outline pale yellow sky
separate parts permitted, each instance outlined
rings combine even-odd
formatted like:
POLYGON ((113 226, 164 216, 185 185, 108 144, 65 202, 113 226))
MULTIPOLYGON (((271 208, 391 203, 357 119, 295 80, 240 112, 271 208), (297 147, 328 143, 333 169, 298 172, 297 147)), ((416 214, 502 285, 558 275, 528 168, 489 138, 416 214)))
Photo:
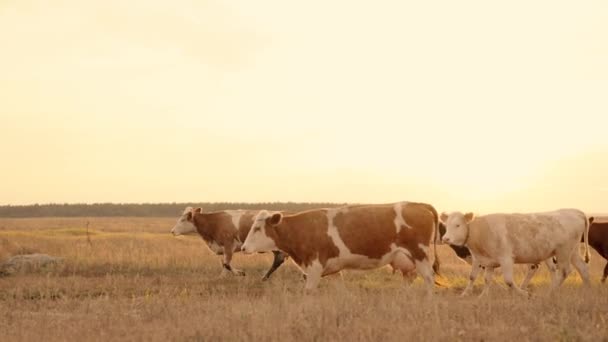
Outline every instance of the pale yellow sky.
POLYGON ((0 151, 2 158, 0 204, 61 202, 288 201, 388 202, 400 200, 427 201, 444 210, 502 211, 551 209, 565 206, 608 212, 608 31, 608 1, 520 1, 500 2, 478 1, 218 1, 155 1, 5 0, 0 3, 0 151))

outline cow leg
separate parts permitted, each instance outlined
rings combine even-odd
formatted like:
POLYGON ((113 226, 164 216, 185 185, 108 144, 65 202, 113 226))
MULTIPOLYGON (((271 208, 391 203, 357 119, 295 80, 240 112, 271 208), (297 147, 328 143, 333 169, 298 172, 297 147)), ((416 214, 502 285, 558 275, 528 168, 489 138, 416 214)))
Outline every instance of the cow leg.
POLYGON ((500 266, 502 270, 505 283, 510 290, 514 290, 518 294, 524 296, 528 296, 528 292, 520 288, 514 283, 513 270, 513 259, 508 259, 501 262, 500 266))
POLYGON ((233 252, 232 244, 228 244, 224 246, 224 250, 223 267, 225 270, 233 274, 243 276, 246 274, 243 271, 233 268, 230 263, 231 263, 233 252))
POLYGON ((538 264, 533 264, 529 266, 526 276, 522 282, 520 286, 521 289, 527 289, 529 283, 536 273, 537 273, 539 266, 538 264))
POLYGON ((323 267, 319 261, 315 260, 310 266, 306 267, 305 272, 306 276, 305 291, 311 291, 317 288, 323 273, 323 267))
POLYGON ((409 287, 410 286, 412 285, 417 276, 418 275, 414 272, 410 272, 406 273, 402 272, 402 274, 404 281, 405 285, 409 287))
POLYGON ((590 286, 590 281, 589 270, 587 265, 583 260, 579 254, 575 251, 576 252, 573 252, 570 259, 572 264, 581 277, 583 281, 583 285, 590 286))
POLYGON ((485 268, 484 281, 484 287, 480 295, 479 296, 480 298, 486 296, 489 292, 489 290, 491 286, 494 282, 493 278, 495 269, 494 267, 489 267, 489 266, 485 268))
POLYGON ((427 288, 427 295, 432 297, 435 283, 434 280, 434 272, 431 264, 428 258, 425 258, 421 260, 415 260, 415 266, 417 271, 421 276, 423 278, 427 288))
POLYGON ((275 270, 283 264, 286 258, 285 254, 279 251, 273 251, 274 257, 273 263, 271 267, 267 272, 262 279, 263 281, 268 280, 271 275, 272 274, 273 274, 275 270))
MULTIPOLYGON (((552 284, 551 291, 553 291, 560 287, 569 274, 570 272, 570 267, 571 259, 572 255, 562 250, 556 254, 557 264, 557 270, 552 284)), ((568 249, 569 253, 574 253, 573 249, 568 249)))
POLYGON ((469 281, 465 289, 461 295, 461 297, 464 297, 468 295, 472 290, 474 283, 476 280, 481 269, 481 266, 477 260, 477 259, 473 257, 472 260, 472 267, 469 278, 469 281))
POLYGON ((552 281, 555 279, 557 271, 557 267, 556 260, 555 258, 550 258, 546 260, 545 263, 550 272, 552 281))
POLYGON ((604 283, 605 283, 607 278, 608 278, 608 262, 605 266, 603 273, 603 276, 601 282, 604 283))

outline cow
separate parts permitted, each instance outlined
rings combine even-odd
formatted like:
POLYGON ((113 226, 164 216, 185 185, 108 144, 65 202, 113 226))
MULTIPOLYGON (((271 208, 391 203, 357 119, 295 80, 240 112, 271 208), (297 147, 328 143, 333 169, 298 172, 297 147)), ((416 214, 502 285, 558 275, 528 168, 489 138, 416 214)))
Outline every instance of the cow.
POLYGON ((335 273, 345 269, 372 269, 390 265, 396 270, 400 270, 407 282, 410 272, 416 270, 423 278, 427 286, 427 294, 432 294, 434 283, 434 270, 438 270, 439 263, 434 245, 435 262, 431 266, 429 245, 438 225, 438 214, 432 206, 424 203, 399 202, 391 204, 346 206, 338 208, 312 210, 290 215, 260 211, 256 217, 242 248, 244 253, 264 252, 278 249, 288 254, 307 276, 304 290, 313 290, 317 288, 321 277, 335 273))
MULTIPOLYGON (((594 217, 590 217, 589 238, 589 245, 599 253, 604 259, 608 260, 608 222, 598 222, 594 217)), ((601 280, 604 284, 608 276, 608 261, 603 271, 603 275, 601 280)))
MULTIPOLYGON (((447 245, 455 252, 456 256, 465 262, 470 265, 472 264, 472 258, 471 253, 467 247, 463 246, 451 245, 447 245)), ((529 283, 534 276, 538 270, 539 264, 532 264, 528 266, 528 271, 525 277, 520 286, 520 288, 525 289, 528 287, 529 283)), ((551 258, 544 261, 552 275, 556 270, 555 261, 551 258)), ((446 232, 446 227, 443 222, 439 222, 439 235, 442 239, 446 232)), ((485 270, 485 266, 479 266, 486 272, 493 272, 489 270, 485 270)), ((492 277, 490 275, 486 277, 492 277)))
POLYGON ((513 264, 536 264, 555 256, 558 271, 554 274, 551 290, 558 288, 569 273, 571 262, 581 276, 585 284, 589 285, 589 271, 586 263, 589 259, 588 237, 589 223, 585 214, 578 209, 561 209, 556 211, 539 213, 521 214, 493 214, 476 217, 473 213, 454 212, 450 214, 442 213, 441 220, 446 226, 446 233, 441 240, 445 243, 468 247, 472 256, 472 267, 469 282, 462 295, 465 296, 471 291, 481 266, 488 268, 486 275, 484 288, 481 295, 487 294, 493 269, 500 266, 507 286, 522 295, 528 295, 527 291, 516 286, 513 281, 513 264), (583 233, 585 244, 585 261, 574 251, 583 233))
MULTIPOLYGON (((212 252, 218 255, 223 255, 223 262, 222 260, 223 271, 227 271, 236 275, 245 275, 244 271, 231 267, 232 253, 239 252, 242 242, 246 237, 253 222, 253 219, 259 211, 241 210, 231 210, 203 213, 201 208, 197 208, 187 207, 170 232, 175 236, 186 234, 197 231, 212 252)), ((285 254, 277 250, 273 250, 274 258, 271 268, 267 271, 262 280, 267 280, 275 270, 283 264, 286 258, 285 254)))

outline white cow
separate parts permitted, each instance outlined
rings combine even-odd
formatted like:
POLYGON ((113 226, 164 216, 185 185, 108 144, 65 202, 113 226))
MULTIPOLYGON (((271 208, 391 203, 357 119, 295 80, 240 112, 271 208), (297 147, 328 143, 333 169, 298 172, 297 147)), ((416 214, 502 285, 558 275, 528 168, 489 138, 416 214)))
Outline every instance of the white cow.
POLYGON ((570 264, 572 263, 581 276, 585 284, 589 284, 589 273, 586 263, 589 259, 588 237, 589 225, 586 215, 578 209, 562 209, 556 211, 540 213, 522 214, 494 214, 476 217, 471 213, 454 212, 450 214, 442 213, 441 220, 446 224, 446 233, 441 240, 450 244, 468 247, 472 255, 472 268, 468 285, 463 293, 463 297, 470 292, 482 265, 487 268, 484 287, 482 295, 487 294, 493 269, 497 267, 501 267, 506 285, 520 294, 527 295, 527 292, 516 286, 513 281, 513 264, 537 264, 552 257, 556 257, 557 271, 552 280, 552 290, 560 286, 570 272, 570 264), (575 249, 583 233, 585 245, 585 263, 575 249))

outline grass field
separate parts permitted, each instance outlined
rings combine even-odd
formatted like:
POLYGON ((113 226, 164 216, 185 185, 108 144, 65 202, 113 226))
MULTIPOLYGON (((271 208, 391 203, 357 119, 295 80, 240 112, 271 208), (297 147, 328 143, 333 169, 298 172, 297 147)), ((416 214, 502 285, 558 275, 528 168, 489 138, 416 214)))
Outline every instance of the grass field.
MULTIPOLYGON (((0 341, 35 340, 131 340, 154 341, 172 340, 203 341, 238 340, 348 340, 352 341, 463 340, 579 340, 608 341, 608 285, 598 284, 605 261, 593 252, 591 263, 592 289, 583 288, 577 275, 573 273, 558 293, 548 296, 549 276, 544 266, 532 283, 532 299, 523 299, 496 286, 485 299, 457 297, 466 283, 469 267, 454 257, 448 247, 440 246, 443 277, 437 279, 448 287, 437 287, 433 298, 425 298, 422 281, 418 278, 412 287, 405 287, 400 277, 386 268, 367 272, 349 271, 323 279, 319 290, 312 294, 302 294, 303 281, 297 268, 289 262, 280 268, 269 282, 259 281, 272 259, 270 254, 251 256, 237 255, 232 264, 248 273, 245 277, 221 276, 220 258, 211 253, 197 236, 174 238, 168 232, 176 219, 170 218, 44 218, 40 219, 0 219, 0 260, 16 254, 39 252, 65 258, 65 264, 52 269, 0 278, 0 341)), ((525 269, 520 267, 516 276, 521 280, 525 269)))

